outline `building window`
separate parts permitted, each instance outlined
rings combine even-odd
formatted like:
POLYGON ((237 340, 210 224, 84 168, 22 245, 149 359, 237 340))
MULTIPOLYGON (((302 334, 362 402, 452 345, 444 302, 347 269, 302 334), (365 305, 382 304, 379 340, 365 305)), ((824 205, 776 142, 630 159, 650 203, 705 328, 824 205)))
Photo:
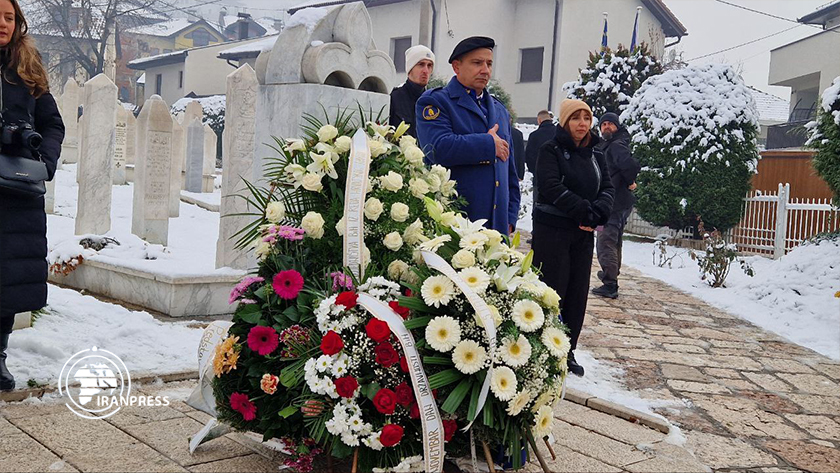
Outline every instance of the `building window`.
POLYGON ((179 89, 182 88, 183 88, 183 71, 179 71, 179 89))
POLYGON ((521 54, 520 71, 519 82, 541 82, 542 80, 543 62, 544 50, 543 46, 538 48, 528 48, 520 50, 521 54))
POLYGON ((193 31, 186 36, 190 37, 193 41, 193 47, 202 46, 206 46, 212 42, 215 42, 215 37, 211 35, 208 31, 202 28, 200 28, 193 31))
POLYGON ((162 74, 156 74, 155 79, 155 94, 160 95, 161 95, 162 87, 162 74))
POLYGON ((395 64, 396 72, 401 73, 406 72, 405 55, 406 50, 411 47, 411 37, 404 37, 400 38, 391 38, 391 56, 395 64))

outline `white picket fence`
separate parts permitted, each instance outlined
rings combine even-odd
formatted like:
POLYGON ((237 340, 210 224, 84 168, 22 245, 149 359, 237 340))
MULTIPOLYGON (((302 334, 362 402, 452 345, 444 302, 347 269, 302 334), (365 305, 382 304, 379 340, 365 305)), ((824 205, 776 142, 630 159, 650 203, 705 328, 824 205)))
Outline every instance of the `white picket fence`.
MULTIPOLYGON (((819 233, 837 231, 840 227, 840 209, 832 206, 829 199, 790 199, 790 184, 780 184, 776 193, 752 191, 745 196, 740 223, 723 235, 726 240, 737 245, 739 250, 746 253, 760 254, 779 258, 808 239, 819 233)), ((625 233, 654 237, 665 234, 673 238, 692 238, 693 228, 689 227, 681 231, 677 231, 664 227, 657 227, 641 219, 634 210, 625 228, 625 233)))

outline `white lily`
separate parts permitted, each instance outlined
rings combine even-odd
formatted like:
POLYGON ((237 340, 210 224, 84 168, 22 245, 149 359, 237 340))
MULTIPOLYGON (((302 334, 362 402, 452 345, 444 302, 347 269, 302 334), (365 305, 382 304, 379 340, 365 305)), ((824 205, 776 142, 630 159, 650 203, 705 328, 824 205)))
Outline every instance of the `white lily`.
POLYGON ((483 229, 487 219, 481 219, 473 222, 459 215, 454 217, 451 227, 458 235, 462 237, 474 233, 478 232, 483 229))
POLYGON ((519 285, 523 283, 523 278, 516 275, 521 268, 517 266, 508 266, 503 263, 501 263, 497 268, 493 276, 493 281, 498 291, 502 291, 515 292, 519 285))
POLYGON ((334 179, 338 178, 331 156, 332 153, 327 152, 322 154, 310 152, 310 156, 314 161, 305 168, 310 172, 323 175, 325 174, 334 179))

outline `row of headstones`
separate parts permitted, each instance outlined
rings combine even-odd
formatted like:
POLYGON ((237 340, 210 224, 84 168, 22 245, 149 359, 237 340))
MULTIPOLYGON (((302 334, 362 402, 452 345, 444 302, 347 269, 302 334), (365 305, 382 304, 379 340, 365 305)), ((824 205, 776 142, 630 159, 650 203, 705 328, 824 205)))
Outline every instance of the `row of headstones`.
MULTIPOLYGON (((180 121, 172 117, 169 107, 160 96, 154 95, 145 102, 137 119, 117 102, 117 86, 105 75, 101 74, 87 81, 81 90, 74 81, 69 81, 59 102, 65 124, 65 143, 62 150, 62 161, 68 163, 77 160, 78 199, 75 234, 105 234, 111 229, 111 185, 127 183, 133 176, 134 186, 131 232, 150 243, 167 245, 169 218, 179 216, 181 188, 194 192, 213 192, 217 140, 215 132, 201 121, 203 111, 198 101, 189 102, 180 121), (84 91, 83 114, 77 123, 79 90, 84 91)), ((226 122, 223 159, 222 196, 233 195, 242 189, 241 175, 250 176, 253 163, 257 77, 251 66, 243 66, 228 77, 226 122)), ((222 214, 216 260, 216 267, 247 268, 248 262, 244 253, 234 249, 233 235, 248 223, 247 219, 230 215, 245 212, 242 199, 223 199, 220 210, 222 214)))

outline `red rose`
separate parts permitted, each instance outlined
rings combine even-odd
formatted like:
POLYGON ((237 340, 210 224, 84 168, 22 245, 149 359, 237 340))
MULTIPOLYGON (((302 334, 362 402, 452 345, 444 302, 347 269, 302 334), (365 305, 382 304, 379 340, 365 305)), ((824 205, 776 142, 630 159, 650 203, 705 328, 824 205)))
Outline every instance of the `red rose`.
POLYGON ((400 368, 403 372, 408 373, 409 371, 408 362, 406 357, 402 356, 400 358, 399 364, 400 362, 400 368))
POLYGON ((394 413, 397 398, 395 392, 387 388, 383 388, 378 391, 374 397, 373 402, 378 411, 383 414, 390 415, 394 413))
POLYGON ((413 295, 412 291, 410 289, 406 289, 405 293, 406 297, 412 297, 413 295))
POLYGON ((454 435, 457 429, 457 422, 453 418, 449 420, 443 420, 444 434, 444 438, 446 442, 450 441, 454 435))
POLYGON ((372 339, 378 343, 384 342, 390 338, 391 332, 387 323, 376 318, 372 318, 367 324, 365 328, 367 335, 372 339))
POLYGON ((380 443, 385 447, 391 447, 398 444, 403 436, 405 430, 401 426, 394 424, 388 424, 384 426, 380 435, 380 443))
POLYGON ((407 319, 409 315, 410 309, 400 306, 397 301, 390 301, 388 304, 394 312, 400 315, 403 319, 407 319))
POLYGON ((351 398, 359 385, 355 377, 351 376, 345 376, 335 380, 334 384, 337 392, 341 397, 346 398, 351 398))
POLYGON ((409 411, 409 415, 411 419, 419 419, 420 417, 419 405, 415 402, 410 406, 409 411))
POLYGON ((338 305, 343 305, 347 309, 351 309, 356 306, 357 302, 357 293, 350 291, 346 291, 341 293, 337 296, 335 304, 338 305))
POLYGON ((375 349, 375 361, 379 364, 387 368, 399 362, 399 355, 394 348, 389 342, 382 342, 375 349))
POLYGON ((341 338, 337 333, 333 331, 329 331, 321 340, 321 348, 322 352, 326 355, 333 355, 341 351, 344 346, 343 342, 341 338))
POLYGON ((397 403, 402 406, 406 407, 411 404, 414 400, 414 393, 412 388, 405 382, 403 382, 396 386, 395 390, 397 398, 397 403))

